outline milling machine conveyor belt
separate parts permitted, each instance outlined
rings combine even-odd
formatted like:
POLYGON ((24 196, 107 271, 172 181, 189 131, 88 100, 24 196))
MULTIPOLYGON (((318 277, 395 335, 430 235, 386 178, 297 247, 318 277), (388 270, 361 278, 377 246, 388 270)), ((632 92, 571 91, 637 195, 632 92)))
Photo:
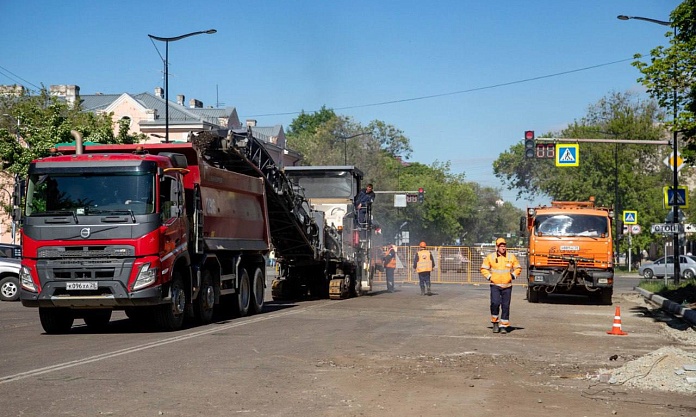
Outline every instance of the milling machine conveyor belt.
POLYGON ((280 169, 260 141, 252 136, 250 130, 244 129, 203 131, 192 138, 210 165, 231 171, 251 176, 264 178, 271 239, 275 249, 277 256, 298 260, 305 259, 316 259, 318 255, 319 230, 313 219, 306 209, 307 203, 304 197, 295 193, 291 182, 280 169))

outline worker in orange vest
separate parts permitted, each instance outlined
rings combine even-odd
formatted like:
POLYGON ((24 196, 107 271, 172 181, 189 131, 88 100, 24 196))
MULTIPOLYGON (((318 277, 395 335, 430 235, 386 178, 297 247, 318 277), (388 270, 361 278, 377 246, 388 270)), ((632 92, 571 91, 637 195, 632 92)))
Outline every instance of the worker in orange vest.
POLYGON ((522 269, 520 264, 515 255, 507 252, 505 239, 501 237, 496 240, 496 252, 490 254, 484 258, 480 270, 482 274, 490 283, 490 302, 491 320, 493 327, 493 332, 498 333, 502 330, 503 333, 508 333, 510 329, 510 324, 509 320, 512 285, 512 281, 521 274, 522 269))
POLYGON ((394 292, 394 274, 397 262, 396 261, 397 251, 396 253, 397 247, 392 243, 390 243, 384 248, 383 265, 385 269, 386 281, 387 287, 387 291, 391 293, 394 292))
POLYGON ((414 258, 413 267, 418 274, 420 287, 421 291, 421 295, 432 295, 431 288, 430 274, 435 267, 434 259, 431 252, 426 249, 426 243, 422 240, 419 245, 419 250, 414 258))

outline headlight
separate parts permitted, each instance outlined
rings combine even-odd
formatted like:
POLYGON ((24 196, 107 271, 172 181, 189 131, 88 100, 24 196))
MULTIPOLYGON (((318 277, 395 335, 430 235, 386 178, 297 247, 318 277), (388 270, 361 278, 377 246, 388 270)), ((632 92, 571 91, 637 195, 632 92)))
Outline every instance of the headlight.
POLYGON ((157 268, 151 268, 149 263, 144 263, 141 267, 138 273, 138 275, 132 289, 135 290, 134 291, 150 285, 156 281, 157 273, 157 268))
POLYGON ((32 278, 31 272, 30 268, 25 266, 21 266, 19 273, 19 278, 22 288, 28 291, 34 292, 38 292, 37 286, 35 284, 32 278))

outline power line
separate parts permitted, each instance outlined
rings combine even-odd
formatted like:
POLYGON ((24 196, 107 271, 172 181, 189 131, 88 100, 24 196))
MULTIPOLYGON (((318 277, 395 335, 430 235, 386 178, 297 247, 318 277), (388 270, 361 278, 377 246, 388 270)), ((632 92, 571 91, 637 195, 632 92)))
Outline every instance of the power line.
POLYGON ((19 79, 25 83, 30 85, 34 87, 38 90, 42 90, 40 89, 42 88, 32 83, 13 73, 7 69, 1 66, 0 65, 0 70, 4 71, 3 75, 7 76, 6 77, 11 79, 16 82, 18 78, 19 79), (11 77, 4 73, 8 73, 12 75, 12 77, 11 77))
MULTIPOLYGON (((635 58, 629 58, 590 66, 556 73, 543 75, 519 80, 462 90, 451 92, 401 99, 372 103, 332 108, 332 110, 342 110, 371 107, 423 100, 435 98, 462 94, 491 89, 534 81, 556 77, 565 75, 594 69, 602 67, 635 60, 635 58)), ((304 111, 295 112, 287 112, 251 115, 247 117, 257 117, 280 116, 300 114, 304 111)), ((319 112, 316 110, 309 113, 319 112)))

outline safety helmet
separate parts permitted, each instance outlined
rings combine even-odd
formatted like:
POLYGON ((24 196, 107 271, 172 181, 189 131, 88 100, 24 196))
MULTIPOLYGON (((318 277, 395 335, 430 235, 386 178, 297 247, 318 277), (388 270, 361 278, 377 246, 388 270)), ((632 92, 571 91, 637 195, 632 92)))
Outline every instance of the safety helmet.
POLYGON ((419 245, 419 247, 424 248, 426 247, 426 243, 423 241, 421 241, 419 245))
POLYGON ((496 239, 495 246, 496 244, 496 247, 500 245, 501 244, 506 244, 506 240, 504 238, 500 237, 501 238, 496 239))

